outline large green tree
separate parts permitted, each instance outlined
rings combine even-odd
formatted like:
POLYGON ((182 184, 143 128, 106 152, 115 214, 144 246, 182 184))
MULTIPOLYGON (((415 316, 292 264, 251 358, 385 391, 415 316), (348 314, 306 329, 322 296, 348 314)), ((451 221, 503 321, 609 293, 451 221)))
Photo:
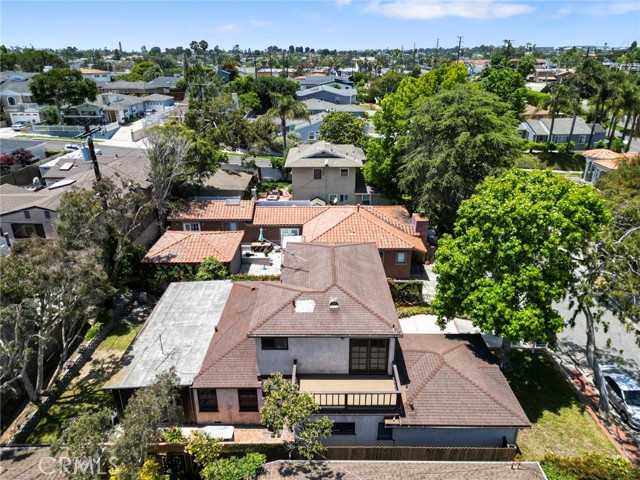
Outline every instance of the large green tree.
POLYGON ((461 204, 453 233, 440 239, 436 260, 435 272, 439 275, 436 296, 432 305, 441 327, 456 316, 468 316, 481 331, 504 337, 506 354, 512 340, 519 340, 556 343, 556 335, 564 327, 564 320, 553 307, 553 302, 561 300, 578 280, 581 258, 609 220, 609 215, 604 202, 591 186, 579 185, 548 171, 525 171, 513 169, 487 178, 470 198, 461 204))
POLYGON ((324 118, 320 128, 320 139, 336 144, 352 144, 361 148, 366 148, 367 138, 365 131, 367 123, 365 119, 357 117, 346 112, 331 112, 324 118))
POLYGON ((89 79, 84 79, 79 70, 65 69, 53 69, 47 72, 38 74, 33 76, 29 87, 33 98, 39 104, 54 104, 59 112, 63 111, 63 107, 68 107, 80 104, 88 100, 94 100, 99 92, 98 88, 95 82, 89 79))
POLYGON ((461 86, 452 90, 446 90, 419 103, 409 124, 399 171, 400 178, 399 183, 402 193, 409 198, 411 207, 427 215, 440 233, 451 232, 461 202, 470 197, 476 187, 486 176, 504 168, 511 167, 514 161, 521 153, 522 140, 517 137, 515 128, 517 121, 510 113, 510 107, 493 95, 469 86, 461 86))
POLYGON ((516 115, 520 115, 524 110, 526 102, 526 94, 525 81, 523 76, 509 68, 490 68, 482 70, 480 84, 483 89, 487 91, 495 94, 504 102, 510 105, 512 110, 516 115))

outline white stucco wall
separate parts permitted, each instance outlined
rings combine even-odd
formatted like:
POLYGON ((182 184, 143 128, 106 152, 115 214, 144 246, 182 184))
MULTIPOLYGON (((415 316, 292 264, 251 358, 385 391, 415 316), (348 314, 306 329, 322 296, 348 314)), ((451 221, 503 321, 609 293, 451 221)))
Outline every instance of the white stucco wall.
POLYGON ((346 177, 340 177, 340 168, 323 168, 323 179, 314 179, 314 168, 292 168, 292 174, 293 194, 294 200, 310 200, 319 197, 327 201, 330 194, 349 194, 348 201, 340 202, 338 199, 338 204, 347 205, 356 205, 355 188, 355 180, 356 168, 349 168, 349 175, 346 177))
POLYGON ((501 428, 395 428, 393 432, 394 445, 415 446, 490 447, 501 447, 503 443, 503 438, 506 437, 508 444, 516 444, 517 434, 517 429, 501 428))

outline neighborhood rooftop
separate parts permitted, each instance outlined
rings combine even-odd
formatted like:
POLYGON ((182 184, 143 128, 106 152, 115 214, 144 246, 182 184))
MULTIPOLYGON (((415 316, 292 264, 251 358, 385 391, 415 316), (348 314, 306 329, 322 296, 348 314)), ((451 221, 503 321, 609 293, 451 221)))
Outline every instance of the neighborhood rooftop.
POLYGON ((214 257, 223 263, 230 263, 240 247, 243 235, 243 231, 218 231, 200 232, 178 231, 166 231, 158 241, 152 246, 143 259, 142 263, 167 264, 199 264, 208 257, 214 257))

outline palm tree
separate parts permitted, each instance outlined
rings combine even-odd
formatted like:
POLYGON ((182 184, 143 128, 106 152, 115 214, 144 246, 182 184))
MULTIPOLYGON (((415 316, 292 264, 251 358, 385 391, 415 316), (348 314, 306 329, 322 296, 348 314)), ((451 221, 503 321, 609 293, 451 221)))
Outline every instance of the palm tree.
POLYGON ((567 147, 571 150, 571 139, 573 136, 574 129, 577 117, 581 110, 581 103, 578 90, 575 86, 570 85, 566 85, 568 88, 567 95, 565 99, 564 106, 567 110, 570 110, 573 115, 572 121, 569 134, 567 147))
POLYGON ((596 93, 592 100, 594 103, 594 116, 588 142, 587 149, 591 148, 595 126, 600 118, 605 112, 608 100, 612 97, 614 90, 614 86, 607 75, 598 86, 596 93))
POLYGON ((266 112, 265 117, 268 119, 279 119, 281 123, 282 134, 283 138, 283 151, 287 151, 286 138, 287 129, 286 124, 287 120, 302 119, 309 121, 310 116, 307 108, 305 104, 291 96, 278 94, 272 94, 272 107, 266 112))
POLYGON ((204 41, 206 40, 201 40, 199 43, 199 48, 203 53, 203 61, 206 65, 206 52, 208 48, 208 42, 204 41))
POLYGON ((560 110, 569 106, 571 98, 575 96, 575 90, 567 85, 559 84, 553 86, 550 91, 543 104, 543 108, 548 108, 551 114, 551 122, 547 145, 548 150, 551 146, 554 127, 556 117, 560 110))
MULTIPOLYGON (((623 143, 627 134, 627 127, 629 126, 629 122, 640 110, 640 85, 634 84, 627 80, 623 88, 624 92, 621 105, 623 114, 626 116, 622 137, 623 143)), ((631 132, 631 137, 628 143, 630 143, 633 136, 631 132)))
POLYGON ((194 40, 190 42, 190 47, 194 54, 194 57, 197 64, 197 55, 198 51, 200 48, 200 43, 194 40))

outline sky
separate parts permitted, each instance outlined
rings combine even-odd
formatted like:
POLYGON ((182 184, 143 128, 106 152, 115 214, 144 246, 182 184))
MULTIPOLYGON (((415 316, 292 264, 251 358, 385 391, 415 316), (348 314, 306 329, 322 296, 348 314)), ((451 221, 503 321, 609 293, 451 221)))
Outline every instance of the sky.
POLYGON ((9 46, 29 46, 54 49, 74 46, 83 49, 107 47, 114 50, 120 41, 125 52, 142 48, 188 46, 192 40, 206 40, 211 48, 216 45, 226 50, 238 44, 241 49, 264 49, 272 44, 286 49, 289 45, 340 50, 394 48, 434 48, 437 42, 444 48, 454 47, 462 35, 462 46, 501 45, 505 39, 512 40, 514 45, 561 46, 586 45, 625 47, 640 38, 640 1, 611 1, 579 0, 566 1, 524 0, 349 0, 226 1, 114 0, 107 2, 88 0, 66 1, 0 0, 0 43, 9 46))

